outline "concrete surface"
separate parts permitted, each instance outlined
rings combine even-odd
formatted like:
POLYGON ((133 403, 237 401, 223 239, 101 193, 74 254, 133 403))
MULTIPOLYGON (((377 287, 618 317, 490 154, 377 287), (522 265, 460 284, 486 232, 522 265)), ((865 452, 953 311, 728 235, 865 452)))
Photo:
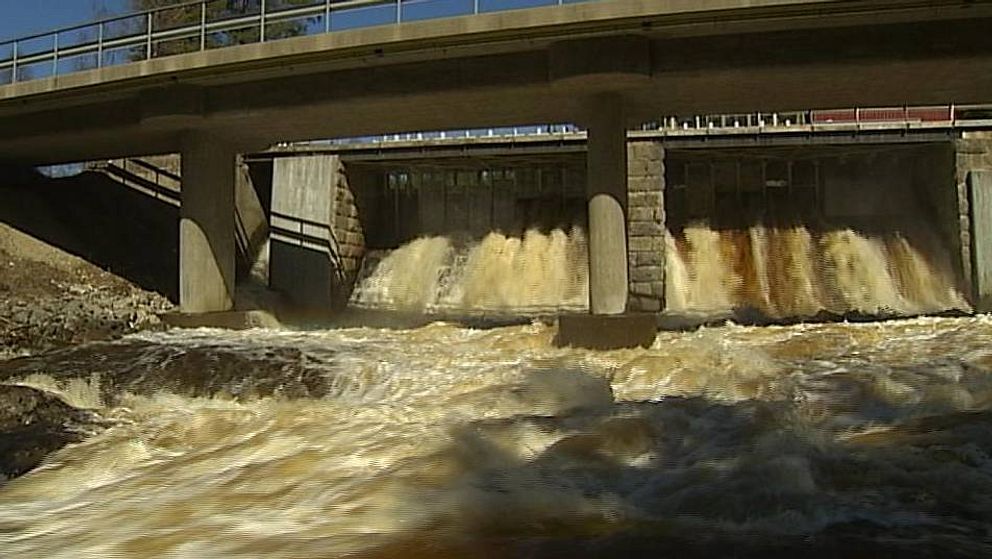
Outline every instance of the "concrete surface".
POLYGON ((556 345, 601 350, 641 347, 649 347, 654 341, 657 331, 657 315, 649 313, 630 313, 626 314, 597 315, 593 314, 568 314, 559 316, 558 331, 555 340, 556 345))
POLYGON ((589 309, 594 314, 619 314, 627 311, 628 286, 627 232, 626 227, 627 187, 627 150, 621 96, 613 94, 596 95, 589 108, 587 168, 589 281, 589 309))
POLYGON ((337 257, 337 240, 333 237, 334 195, 339 163, 336 156, 325 155, 281 159, 273 162, 273 167, 270 263, 270 287, 284 294, 295 303, 328 308, 331 303, 332 288, 338 267, 335 261, 337 257))
POLYGON ((196 133, 185 136, 182 149, 182 172, 183 182, 180 212, 179 272, 180 278, 179 300, 182 311, 192 313, 230 310, 233 305, 235 282, 235 194, 236 153, 232 147, 216 136, 196 133))
POLYGON ((4 86, 0 90, 0 157, 36 164, 178 151, 183 130, 206 129, 236 141, 240 150, 257 149, 276 142, 322 137, 579 120, 588 81, 581 76, 626 75, 623 94, 630 122, 653 118, 660 114, 784 110, 801 107, 985 102, 992 86, 992 0, 850 2, 839 0, 731 0, 691 1, 603 0, 596 2, 375 27, 169 57, 4 86), (647 53, 633 69, 622 59, 605 55, 586 68, 552 55, 553 46, 564 41, 588 50, 610 36, 624 45, 645 44, 647 53))
POLYGON ((992 312, 992 169, 987 170, 973 170, 969 172, 968 179, 971 214, 972 238, 972 264, 975 310, 979 312, 992 312))

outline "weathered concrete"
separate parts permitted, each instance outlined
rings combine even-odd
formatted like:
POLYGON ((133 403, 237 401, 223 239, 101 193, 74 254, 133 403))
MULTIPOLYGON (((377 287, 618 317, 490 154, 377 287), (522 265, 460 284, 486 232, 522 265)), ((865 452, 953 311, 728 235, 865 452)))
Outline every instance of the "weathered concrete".
POLYGON ((558 331, 555 341, 556 345, 602 350, 651 346, 657 334, 657 315, 652 313, 629 313, 609 315, 581 314, 568 314, 559 316, 558 331))
POLYGON ((182 174, 183 180, 179 245, 180 253, 180 307, 184 312, 197 313, 229 310, 233 304, 235 280, 235 173, 236 151, 220 138, 202 133, 190 133, 184 137, 182 153, 182 174))
POLYGON ((261 253, 268 249, 269 232, 268 217, 245 164, 238 164, 235 194, 236 235, 239 253, 242 259, 243 269, 238 273, 245 273, 249 272, 259 274, 261 279, 267 280, 267 268, 255 270, 250 269, 257 260, 264 262, 266 258, 261 253))
MULTIPOLYGON (((572 120, 581 110, 583 91, 555 78, 552 48, 556 43, 589 39, 592 46, 605 37, 638 35, 648 42, 650 65, 624 94, 632 121, 656 118, 662 113, 683 113, 788 110, 806 106, 848 106, 983 102, 992 87, 992 42, 987 31, 992 21, 992 2, 967 0, 860 2, 833 0, 714 0, 710 2, 603 0, 596 2, 369 28, 180 55, 4 86, 0 94, 0 157, 43 163, 176 151, 180 130, 196 127, 261 144, 307 138, 572 120), (940 37, 941 41, 924 41, 919 37, 940 37)), ((593 69, 597 74, 631 73, 627 60, 613 56, 616 67, 602 66, 612 58, 603 54, 593 69)))
POLYGON ((968 180, 972 237, 972 276, 975 310, 979 312, 992 312, 992 169, 988 170, 971 170, 968 175, 968 180))
POLYGON ((333 222, 334 190, 337 172, 337 156, 313 156, 279 159, 273 162, 270 264, 270 287, 286 295, 293 303, 324 307, 330 306, 332 286, 338 268, 335 263, 337 241, 331 228, 333 222))
POLYGON ((359 268, 365 248, 364 234, 354 195, 350 188, 345 168, 337 156, 318 156, 275 159, 273 169, 270 263, 270 287, 287 295, 291 301, 299 305, 327 308, 339 305, 346 300, 359 268))
POLYGON ((594 314, 619 314, 627 311, 628 277, 626 216, 627 198, 627 153, 622 101, 619 95, 605 94, 595 97, 588 114, 589 133, 587 159, 587 170, 589 277, 590 311, 594 314))

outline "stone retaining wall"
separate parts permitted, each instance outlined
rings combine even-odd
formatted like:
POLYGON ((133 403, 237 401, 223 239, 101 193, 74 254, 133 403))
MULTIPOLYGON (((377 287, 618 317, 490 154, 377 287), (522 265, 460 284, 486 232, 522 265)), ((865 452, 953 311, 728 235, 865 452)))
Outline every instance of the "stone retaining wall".
POLYGON ((963 278, 973 299, 976 295, 973 274, 972 235, 973 227, 969 197, 968 174, 974 170, 992 170, 992 132, 971 132, 955 142, 955 179, 957 194, 958 210, 957 214, 960 240, 960 256, 963 278))
POLYGON ((366 247, 364 230, 359 214, 359 210, 346 166, 336 157, 337 178, 333 188, 333 218, 332 231, 336 244, 340 273, 337 277, 337 283, 332 287, 334 304, 343 304, 347 302, 361 267, 366 247))
POLYGON ((664 308, 665 270, 664 148, 655 141, 629 141, 628 146, 628 221, 629 311, 658 312, 664 308))

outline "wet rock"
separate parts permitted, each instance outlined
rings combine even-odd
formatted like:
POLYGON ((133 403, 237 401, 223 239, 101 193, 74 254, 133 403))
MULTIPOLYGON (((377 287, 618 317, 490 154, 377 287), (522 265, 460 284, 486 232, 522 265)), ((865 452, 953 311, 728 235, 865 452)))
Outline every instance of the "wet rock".
POLYGON ((37 374, 47 375, 61 382, 98 376, 101 399, 111 405, 116 405, 122 393, 149 395, 164 391, 191 397, 220 396, 244 401, 262 397, 322 398, 334 389, 336 376, 324 362, 313 360, 302 351, 294 348, 273 348, 267 351, 247 352, 242 348, 218 344, 178 347, 137 339, 95 342, 0 362, 0 382, 13 382, 37 374))
POLYGON ((54 395, 31 387, 12 385, 0 385, 0 480, 20 476, 39 465, 46 456, 68 444, 80 441, 101 423, 96 415, 91 412, 73 407, 54 395))

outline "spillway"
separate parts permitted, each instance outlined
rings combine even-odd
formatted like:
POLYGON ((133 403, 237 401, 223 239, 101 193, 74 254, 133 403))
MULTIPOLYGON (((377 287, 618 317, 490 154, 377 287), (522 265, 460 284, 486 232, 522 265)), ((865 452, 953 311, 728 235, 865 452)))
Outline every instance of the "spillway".
MULTIPOLYGON (((666 233, 666 311, 676 314, 715 315, 748 308, 774 319, 812 318, 824 312, 836 315, 851 313, 885 316, 908 316, 971 309, 957 285, 946 254, 939 252, 935 239, 898 233, 870 234, 849 229, 821 230, 804 226, 772 227, 759 225, 737 229, 713 229, 704 223, 695 223, 676 233, 666 233)), ((584 230, 575 227, 544 232, 529 230, 519 238, 494 232, 476 241, 448 236, 420 237, 394 250, 380 251, 369 257, 351 299, 352 306, 433 314, 491 312, 533 314, 586 310, 588 305, 588 268, 584 230)))
POLYGON ((493 232, 478 240, 459 241, 447 236, 435 236, 418 238, 397 249, 378 253, 367 258, 365 270, 351 298, 351 304, 358 307, 429 313, 462 312, 539 313, 586 309, 588 304, 588 271, 585 234, 580 227, 556 229, 546 233, 532 229, 517 237, 493 232))
POLYGON ((668 307, 672 312, 714 313, 749 307, 774 318, 810 317, 824 311, 835 314, 856 313, 889 316, 925 314, 951 310, 970 311, 970 306, 956 284, 946 252, 941 252, 932 239, 927 250, 926 238, 911 238, 897 230, 883 234, 862 233, 849 228, 818 230, 802 226, 772 227, 757 225, 744 229, 714 230, 704 223, 693 223, 677 235, 667 234, 666 251, 668 278, 666 289, 668 307))

